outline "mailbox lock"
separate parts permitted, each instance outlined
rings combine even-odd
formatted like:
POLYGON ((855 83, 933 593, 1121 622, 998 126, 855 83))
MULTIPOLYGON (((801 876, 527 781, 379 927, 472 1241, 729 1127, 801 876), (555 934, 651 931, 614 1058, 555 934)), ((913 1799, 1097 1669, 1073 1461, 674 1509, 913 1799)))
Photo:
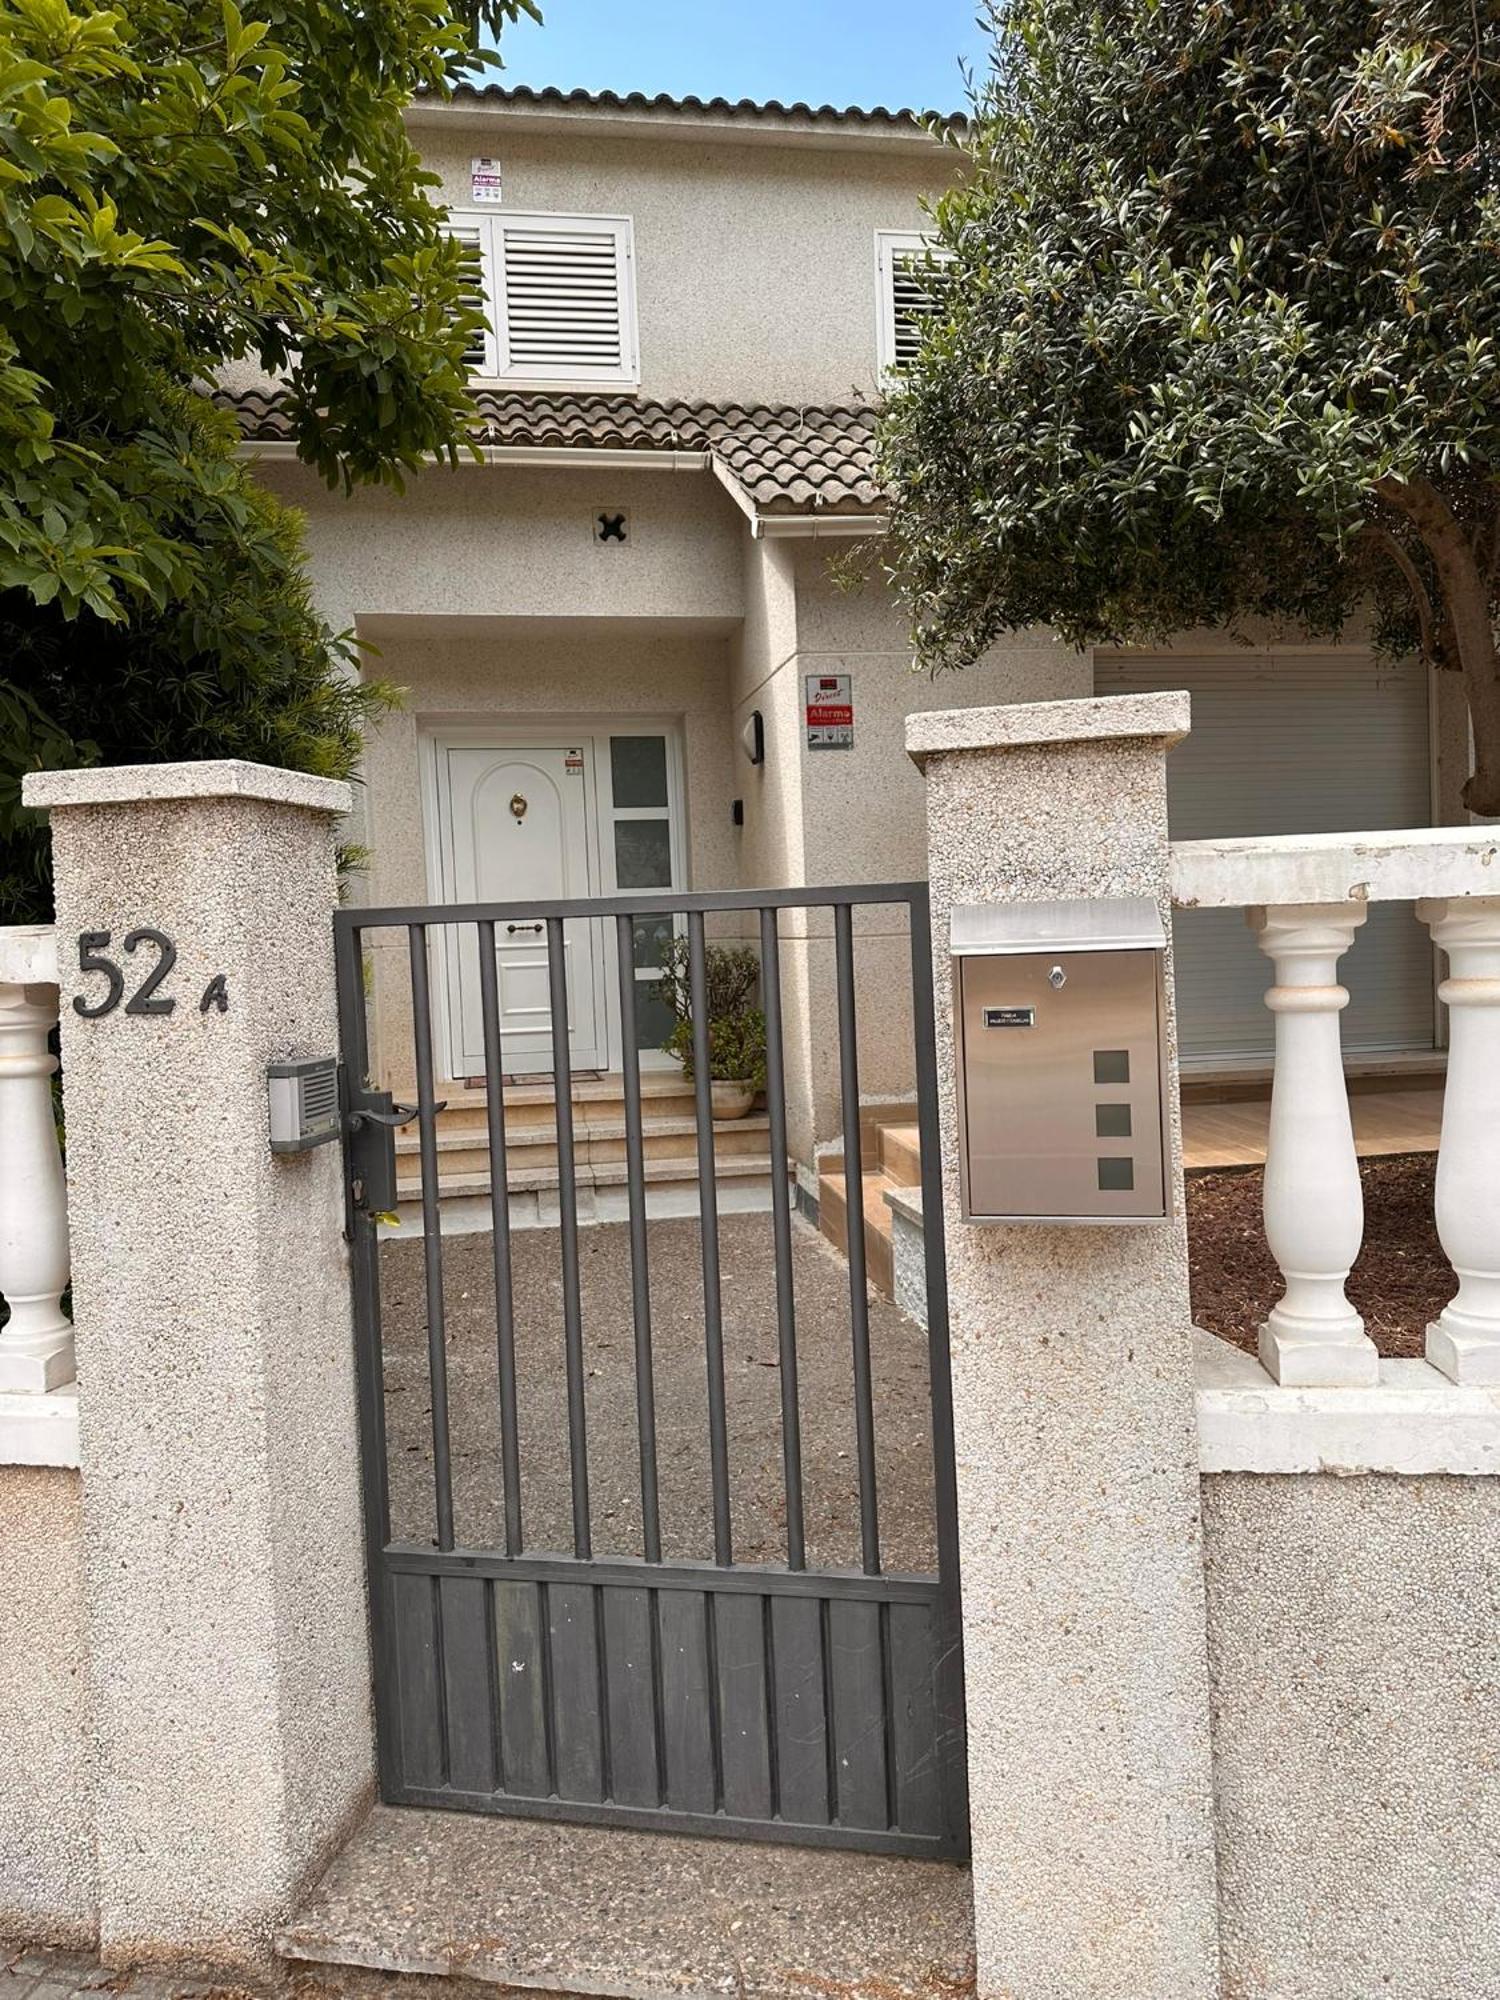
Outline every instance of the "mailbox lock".
POLYGON ((1048 976, 1050 985, 1056 990, 1060 990, 1066 983, 1067 974, 1061 965, 1054 965, 1051 969, 1048 976))

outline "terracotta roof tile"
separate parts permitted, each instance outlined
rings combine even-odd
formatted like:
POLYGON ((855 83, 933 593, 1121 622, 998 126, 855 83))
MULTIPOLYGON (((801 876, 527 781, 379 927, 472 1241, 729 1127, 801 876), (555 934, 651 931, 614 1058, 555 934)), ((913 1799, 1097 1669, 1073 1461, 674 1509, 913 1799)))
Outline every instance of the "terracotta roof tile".
POLYGON ((953 111, 938 113, 906 108, 812 105, 802 100, 788 104, 780 101, 669 95, 526 86, 495 83, 462 83, 455 89, 452 101, 503 103, 519 108, 542 107, 631 113, 645 117, 734 119, 749 122, 803 122, 861 128, 887 128, 916 134, 932 116, 948 127, 963 128, 968 122, 964 113, 953 111))
MULTIPOLYGON (((708 451, 762 514, 879 512, 886 500, 874 477, 873 409, 867 406, 779 406, 655 401, 622 395, 479 390, 475 394, 475 441, 500 447, 708 451)), ((273 390, 221 392, 219 402, 236 413, 246 441, 289 442, 295 437, 284 400, 273 390)))

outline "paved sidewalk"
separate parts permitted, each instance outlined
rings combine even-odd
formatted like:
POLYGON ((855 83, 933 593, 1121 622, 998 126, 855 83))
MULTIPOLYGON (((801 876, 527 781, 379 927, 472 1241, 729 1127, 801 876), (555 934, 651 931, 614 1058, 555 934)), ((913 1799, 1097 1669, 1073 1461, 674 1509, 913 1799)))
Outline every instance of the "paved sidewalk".
POLYGON ((161 1969, 122 1971, 106 1969, 94 1958, 80 1954, 7 1945, 0 1940, 0 2000, 90 2000, 90 1996, 130 1996, 130 2000, 242 2000, 260 2000, 266 1989, 226 1982, 223 1976, 188 1977, 179 1971, 161 1969))

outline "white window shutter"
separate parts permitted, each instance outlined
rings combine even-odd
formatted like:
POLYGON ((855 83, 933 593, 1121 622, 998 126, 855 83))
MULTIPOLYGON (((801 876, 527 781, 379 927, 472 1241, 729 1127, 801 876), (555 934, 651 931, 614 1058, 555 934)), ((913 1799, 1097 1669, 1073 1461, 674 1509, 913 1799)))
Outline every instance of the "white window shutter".
POLYGON ((477 343, 466 358, 476 375, 526 386, 638 385, 639 379, 632 234, 630 218, 508 213, 482 216, 469 212, 453 217, 449 233, 481 251, 485 298, 491 329, 481 352, 477 343))
POLYGON ((609 219, 531 217, 496 219, 498 258, 503 279, 502 373, 539 381, 622 381, 634 376, 628 224, 609 219))
POLYGON ((472 374, 483 376, 494 375, 496 367, 496 344, 493 329, 493 312, 489 302, 494 295, 489 268, 489 248, 482 224, 457 223, 448 225, 446 233, 465 247, 472 260, 473 280, 465 284, 462 294, 464 303, 485 312, 488 325, 472 339, 463 356, 464 363, 472 374))
POLYGON ((879 232, 877 238, 878 328, 878 362, 881 374, 910 367, 919 349, 925 320, 939 309, 940 272, 936 267, 951 260, 946 252, 934 249, 922 235, 902 232, 879 232))

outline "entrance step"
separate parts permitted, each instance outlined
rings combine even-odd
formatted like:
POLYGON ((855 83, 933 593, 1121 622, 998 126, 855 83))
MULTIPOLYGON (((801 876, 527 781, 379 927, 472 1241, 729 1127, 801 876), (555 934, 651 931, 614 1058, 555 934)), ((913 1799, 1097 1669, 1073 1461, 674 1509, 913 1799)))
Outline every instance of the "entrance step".
POLYGON ((748 2000, 935 2000, 960 2000, 975 1987, 969 1870, 957 1864, 378 1806, 334 1861, 277 1944, 284 1960, 304 1966, 357 1968, 615 2000, 677 2000, 722 1995, 748 2000))
MULTIPOLYGON (((876 1163, 863 1173, 860 1206, 862 1212, 867 1274, 871 1287, 885 1297, 896 1298, 891 1207, 886 1198, 890 1191, 920 1187, 921 1171, 919 1129, 908 1105, 861 1114, 861 1157, 876 1163)), ((818 1182, 819 1225, 822 1232, 841 1254, 848 1257, 848 1186, 841 1149, 822 1155, 818 1182)))
MULTIPOLYGON (((860 1204, 868 1284, 886 1298, 894 1297, 894 1279, 891 1214, 884 1195, 896 1183, 885 1172, 872 1172, 862 1175, 860 1204)), ((847 1258, 849 1241, 849 1183, 843 1172, 821 1174, 819 1178, 819 1222, 823 1235, 847 1258)))
MULTIPOLYGON (((689 1216, 699 1213, 700 1195, 696 1155, 646 1161, 644 1173, 647 1219, 689 1216)), ((574 1179, 577 1215, 580 1223, 626 1221, 629 1216, 628 1176, 624 1162, 577 1167, 574 1179)), ((714 1178, 720 1213, 771 1207, 773 1165, 768 1155, 718 1157, 714 1178)), ((444 1232, 458 1234, 491 1228, 490 1180, 487 1157, 482 1170, 462 1175, 440 1172, 441 1221, 444 1232)), ((555 1165, 512 1176, 508 1191, 511 1228, 556 1227, 559 1221, 559 1174, 555 1165)), ((422 1223, 420 1177, 398 1179, 397 1230, 403 1237, 421 1233, 422 1223)))
MULTIPOLYGON (((641 1075, 642 1145, 649 1215, 695 1214, 699 1197, 694 1089, 677 1069, 641 1075)), ((559 1168, 556 1091, 550 1079, 504 1083, 507 1180, 512 1226, 554 1226, 558 1219, 559 1168)), ((581 1221, 624 1219, 628 1212, 624 1086, 619 1073, 575 1079, 572 1090, 575 1180, 581 1221)), ((446 1102, 436 1121, 439 1190, 446 1228, 488 1228, 491 1169, 487 1131, 488 1089, 459 1082, 438 1082, 435 1095, 446 1102)), ((769 1206, 772 1168, 768 1119, 763 1113, 713 1121, 715 1179, 722 1207, 769 1206)), ((420 1135, 410 1125, 396 1133, 398 1215, 405 1230, 420 1222, 420 1135)), ((414 1101, 415 1090, 398 1087, 394 1094, 403 1104, 414 1101)))

